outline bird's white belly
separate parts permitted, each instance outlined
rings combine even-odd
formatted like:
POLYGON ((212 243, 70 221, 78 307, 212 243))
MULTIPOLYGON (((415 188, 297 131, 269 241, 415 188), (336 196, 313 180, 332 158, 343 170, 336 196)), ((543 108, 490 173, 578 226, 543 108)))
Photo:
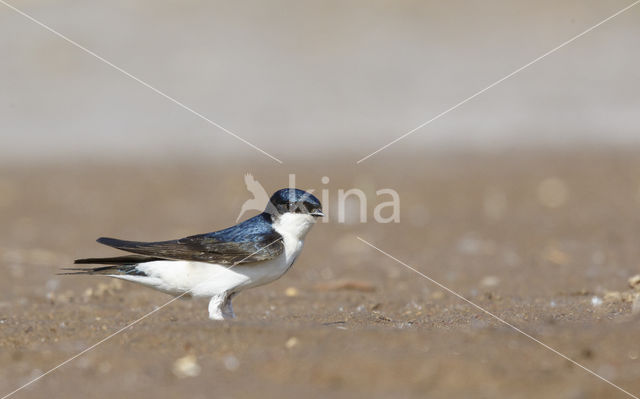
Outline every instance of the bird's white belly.
POLYGON ((123 275, 111 275, 114 277, 142 284, 172 294, 181 294, 186 292, 195 297, 206 296, 208 297, 227 292, 237 292, 271 282, 282 276, 292 265, 302 248, 303 241, 292 242, 285 239, 285 249, 282 254, 273 259, 255 263, 232 266, 190 261, 156 261, 139 264, 137 269, 147 276, 123 275))

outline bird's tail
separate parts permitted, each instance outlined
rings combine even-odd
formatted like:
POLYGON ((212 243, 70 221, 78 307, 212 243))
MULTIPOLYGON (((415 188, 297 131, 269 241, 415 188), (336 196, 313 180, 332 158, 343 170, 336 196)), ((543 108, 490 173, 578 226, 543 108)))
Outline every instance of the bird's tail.
MULTIPOLYGON (((90 268, 62 268, 63 272, 57 273, 59 275, 99 275, 122 274, 128 274, 126 270, 123 269, 128 266, 116 265, 110 266, 105 266, 90 268)), ((136 265, 129 265, 128 268, 134 269, 136 265)))
POLYGON ((162 259, 138 255, 128 255, 124 256, 105 258, 88 258, 75 260, 73 264, 98 264, 107 266, 79 268, 61 268, 65 271, 57 274, 61 275, 120 275, 124 274, 129 275, 146 275, 136 269, 138 264, 162 259))

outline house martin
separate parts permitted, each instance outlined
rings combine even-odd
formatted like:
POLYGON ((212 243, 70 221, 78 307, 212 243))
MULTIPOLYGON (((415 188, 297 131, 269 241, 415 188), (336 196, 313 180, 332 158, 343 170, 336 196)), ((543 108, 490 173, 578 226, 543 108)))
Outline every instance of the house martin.
POLYGON ((295 188, 286 188, 273 193, 263 213, 223 230, 168 241, 152 242, 127 241, 105 237, 97 239, 99 243, 131 253, 131 255, 103 258, 77 259, 74 264, 105 265, 91 268, 68 268, 70 274, 104 275, 138 283, 174 295, 186 295, 211 298, 208 306, 209 318, 215 320, 235 318, 232 306, 232 298, 243 290, 266 284, 279 278, 288 271, 302 250, 305 237, 317 218, 324 216, 320 201, 310 193, 295 188))

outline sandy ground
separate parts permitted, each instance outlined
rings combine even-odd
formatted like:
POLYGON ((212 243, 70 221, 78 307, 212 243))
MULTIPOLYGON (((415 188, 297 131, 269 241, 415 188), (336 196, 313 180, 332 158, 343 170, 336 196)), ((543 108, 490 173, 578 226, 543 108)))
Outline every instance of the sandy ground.
POLYGON ((278 282, 241 294, 233 303, 239 319, 231 322, 209 322, 204 301, 178 300, 15 394, 15 398, 66 397, 191 397, 393 397, 625 398, 624 393, 357 240, 359 236, 635 395, 640 395, 640 318, 632 312, 634 293, 627 280, 640 272, 640 151, 615 149, 558 151, 543 150, 492 154, 434 154, 372 159, 356 167, 350 159, 309 165, 233 164, 116 164, 3 165, 0 173, 0 395, 13 390, 170 300, 169 296, 127 283, 116 284, 107 278, 56 276, 57 271, 79 257, 117 254, 93 241, 101 235, 143 240, 166 239, 214 230, 233 224, 243 201, 248 198, 241 176, 252 171, 270 192, 287 185, 287 173, 296 172, 299 187, 329 190, 330 222, 315 226, 295 267, 278 282), (338 188, 360 187, 369 195, 368 223, 338 224, 335 212, 338 188), (376 188, 392 187, 401 195, 401 223, 377 224, 372 219, 376 188), (330 176, 329 184, 321 184, 321 176, 330 176))

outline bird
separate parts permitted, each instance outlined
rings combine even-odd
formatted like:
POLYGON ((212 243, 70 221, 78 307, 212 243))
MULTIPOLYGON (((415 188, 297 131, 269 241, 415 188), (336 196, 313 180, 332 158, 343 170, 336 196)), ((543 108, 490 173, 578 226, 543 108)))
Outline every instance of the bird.
POLYGON ((244 214, 246 212, 249 210, 259 210, 268 202, 269 198, 268 194, 262 185, 256 180, 254 178, 252 174, 247 173, 244 178, 246 187, 248 191, 252 193, 254 198, 245 201, 242 205, 241 210, 236 219, 236 224, 244 214))
POLYGON ((285 188, 277 191, 271 196, 264 212, 226 229, 168 241, 148 242, 129 241, 104 237, 97 239, 98 243, 131 253, 124 256, 77 259, 74 264, 103 266, 64 268, 61 274, 102 275, 133 282, 176 296, 209 297, 208 315, 211 320, 228 320, 236 317, 232 305, 232 299, 243 290, 263 285, 278 279, 290 269, 302 250, 305 238, 317 218, 325 216, 320 201, 311 193, 295 188, 285 188))

